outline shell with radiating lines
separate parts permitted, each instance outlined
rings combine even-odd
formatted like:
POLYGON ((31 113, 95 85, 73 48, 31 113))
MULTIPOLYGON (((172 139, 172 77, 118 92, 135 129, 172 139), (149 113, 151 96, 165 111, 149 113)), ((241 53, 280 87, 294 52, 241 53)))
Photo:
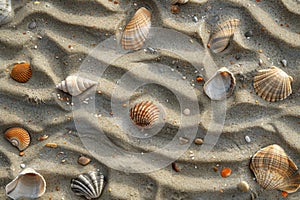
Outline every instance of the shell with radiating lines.
POLYGON ((13 19, 14 12, 13 11, 11 3, 11 0, 0 0, 0 26, 9 22, 13 19))
POLYGON ((151 128, 156 122, 159 118, 160 111, 158 107, 150 101, 142 101, 144 102, 136 103, 134 107, 130 109, 130 117, 133 123, 139 127, 144 128, 151 128))
POLYGON ((259 70, 254 79, 253 85, 256 92, 259 96, 267 101, 273 102, 285 99, 292 93, 292 84, 293 78, 286 73, 282 70, 274 66, 270 67, 272 68, 267 69, 259 70))
POLYGON ((73 75, 69 76, 55 87, 73 96, 76 96, 82 93, 87 90, 93 86, 97 84, 97 82, 89 79, 78 76, 73 75))
POLYGON ((19 127, 12 127, 14 128, 9 128, 4 134, 4 136, 12 145, 16 147, 21 151, 25 150, 29 145, 30 143, 30 136, 28 132, 24 129, 19 127))
POLYGON ((73 178, 71 181, 71 189, 76 195, 85 197, 87 199, 92 199, 100 197, 100 195, 101 195, 105 185, 104 175, 98 171, 94 172, 95 171, 89 171, 91 172, 80 174, 77 178, 73 178))
POLYGON ((219 26, 217 32, 216 32, 211 35, 207 46, 215 53, 219 53, 225 50, 228 46, 232 37, 234 34, 240 22, 240 20, 236 19, 232 19, 226 21, 220 25, 219 26))
POLYGON ((41 197, 45 192, 46 190, 46 182, 44 178, 41 174, 30 168, 26 168, 21 172, 19 174, 14 180, 7 184, 5 188, 7 196, 13 199, 28 198, 32 199, 41 197))
POLYGON ((297 167, 294 162, 290 159, 283 149, 278 144, 274 144, 266 147, 258 151, 251 159, 250 168, 253 172, 259 185, 265 189, 270 190, 276 189, 290 193, 296 192, 300 186, 300 174, 297 167))
POLYGON ((137 50, 141 49, 143 45, 149 34, 149 32, 151 25, 151 15, 150 11, 143 7, 139 8, 141 9, 138 9, 132 18, 126 26, 123 32, 121 40, 121 44, 123 49, 128 50, 137 50))
POLYGON ((19 64, 15 64, 12 69, 10 74, 11 78, 18 82, 22 83, 26 83, 32 76, 32 71, 29 63, 21 63, 19 64))
POLYGON ((178 4, 176 3, 180 4, 184 4, 188 2, 190 0, 171 0, 171 4, 178 4))

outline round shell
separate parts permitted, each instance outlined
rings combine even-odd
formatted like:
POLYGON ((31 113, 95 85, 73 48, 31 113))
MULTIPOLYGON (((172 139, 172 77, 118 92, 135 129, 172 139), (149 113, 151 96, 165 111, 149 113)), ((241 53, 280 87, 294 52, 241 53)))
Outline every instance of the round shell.
POLYGON ((25 150, 29 145, 30 143, 30 136, 28 132, 24 129, 19 127, 15 127, 7 130, 4 135, 7 140, 14 146, 15 146, 21 151, 25 150))
POLYGON ((273 102, 276 101, 282 100, 286 98, 292 93, 292 89, 291 84, 293 80, 293 78, 287 74, 282 70, 274 66, 270 67, 272 68, 267 69, 259 70, 255 77, 254 78, 254 87, 256 92, 259 96, 267 101, 273 102))
POLYGON ((234 75, 230 72, 227 68, 223 67, 216 72, 204 85, 204 91, 209 98, 213 100, 222 100, 229 96, 233 93, 236 83, 234 75))
POLYGON ((278 145, 274 144, 266 147, 258 151, 251 159, 250 168, 253 172, 255 176, 258 183, 265 189, 269 190, 276 189, 284 191, 291 193, 297 191, 300 186, 300 174, 297 167, 293 161, 288 157, 283 149, 278 145))
POLYGON ((159 113, 160 113, 159 109, 156 105, 149 101, 144 101, 146 102, 141 102, 137 104, 132 108, 130 110, 130 117, 134 124, 135 124, 139 127, 144 128, 148 128, 152 127, 159 117, 159 113))
POLYGON ((123 34, 122 33, 121 44, 123 49, 128 50, 137 50, 141 49, 145 41, 148 36, 151 25, 151 13, 146 8, 142 7, 140 9, 136 11, 136 12, 125 28, 123 34))
POLYGON ((104 186, 104 175, 99 172, 100 171, 94 172, 90 171, 90 172, 79 175, 78 177, 71 180, 71 188, 74 193, 79 196, 83 196, 87 199, 92 199, 100 197, 100 196, 102 193, 104 186))
POLYGON ((15 64, 11 71, 10 77, 11 76, 15 81, 22 83, 28 82, 32 75, 32 72, 29 63, 22 63, 20 64, 15 64))

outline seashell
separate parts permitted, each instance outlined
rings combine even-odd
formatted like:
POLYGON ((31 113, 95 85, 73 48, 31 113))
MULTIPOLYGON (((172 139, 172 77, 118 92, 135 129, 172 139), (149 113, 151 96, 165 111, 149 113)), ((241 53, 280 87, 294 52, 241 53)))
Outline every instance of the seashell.
POLYGON ((267 101, 273 102, 276 101, 282 100, 288 97, 292 92, 291 84, 293 80, 293 78, 287 74, 282 70, 274 66, 270 67, 272 68, 267 69, 259 70, 255 77, 254 78, 254 87, 256 91, 256 92, 259 96, 267 101))
POLYGON ((32 75, 32 72, 29 63, 22 63, 20 64, 15 64, 11 71, 10 77, 11 76, 15 81, 22 83, 28 82, 32 75))
POLYGON ((0 0, 0 26, 7 23, 11 21, 13 17, 13 11, 11 3, 11 0, 0 0))
POLYGON ((87 199, 92 199, 100 197, 100 195, 101 195, 105 185, 104 175, 99 172, 100 171, 94 172, 90 171, 90 172, 79 175, 78 177, 71 180, 71 188, 74 193, 79 196, 83 196, 87 199))
POLYGON ((73 96, 76 96, 82 93, 91 87, 97 84, 97 82, 84 78, 77 76, 72 75, 70 76, 69 76, 55 87, 73 96))
POLYGON ((290 159, 282 148, 279 145, 275 144, 266 147, 258 151, 251 159, 250 168, 253 172, 255 176, 258 183, 265 189, 269 190, 276 189, 284 191, 291 193, 297 191, 300 186, 300 174, 297 167, 294 162, 290 159))
POLYGON ((231 175, 232 171, 230 168, 223 168, 221 172, 221 176, 224 178, 225 178, 231 175))
POLYGON ((33 199, 34 198, 38 198, 42 196, 45 193, 46 189, 46 182, 42 175, 37 172, 33 169, 29 168, 26 168, 12 181, 8 184, 7 184, 5 188, 7 196, 13 199, 18 199, 22 197, 33 199))
POLYGON ((13 127, 15 128, 10 128, 6 131, 4 135, 7 140, 14 146, 15 146, 21 151, 25 150, 29 145, 30 143, 30 136, 28 132, 24 129, 19 127, 13 127))
POLYGON ((148 36, 151 25, 151 13, 146 8, 142 7, 138 9, 134 15, 125 28, 123 33, 122 36, 121 42, 122 46, 125 50, 137 50, 141 49, 145 41, 148 36))
POLYGON ((159 108, 151 102, 149 101, 144 101, 137 104, 132 108, 130 110, 130 117, 134 124, 142 128, 150 128, 156 121, 159 117, 159 108))
POLYGON ((180 4, 184 4, 188 2, 190 0, 171 0, 171 4, 178 4, 176 3, 180 4))
POLYGON ((228 97, 232 94, 236 84, 235 78, 234 76, 227 68, 223 67, 217 71, 204 85, 204 91, 209 98, 213 100, 222 100, 228 97))
POLYGON ((207 46, 215 53, 219 53, 226 49, 226 48, 229 44, 230 40, 234 33, 236 29, 239 24, 240 20, 236 19, 232 19, 234 20, 229 20, 220 25, 217 32, 212 35, 211 36, 210 38, 207 46))

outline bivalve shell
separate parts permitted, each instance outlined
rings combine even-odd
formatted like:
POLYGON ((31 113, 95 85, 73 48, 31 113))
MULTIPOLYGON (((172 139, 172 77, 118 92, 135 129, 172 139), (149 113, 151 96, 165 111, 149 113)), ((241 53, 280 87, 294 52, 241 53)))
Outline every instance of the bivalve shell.
POLYGON ((20 64, 15 64, 12 69, 10 74, 11 78, 12 78, 16 81, 22 83, 26 83, 30 79, 32 75, 32 71, 29 63, 22 63, 20 64))
POLYGON ((134 124, 142 128, 148 128, 152 127, 159 117, 159 115, 160 111, 158 107, 150 101, 142 101, 144 102, 137 103, 134 107, 130 109, 130 117, 134 124))
POLYGON ((9 128, 4 134, 5 138, 14 146, 15 146, 21 151, 25 150, 29 145, 30 143, 30 136, 28 132, 24 129, 19 127, 12 127, 14 128, 9 128))

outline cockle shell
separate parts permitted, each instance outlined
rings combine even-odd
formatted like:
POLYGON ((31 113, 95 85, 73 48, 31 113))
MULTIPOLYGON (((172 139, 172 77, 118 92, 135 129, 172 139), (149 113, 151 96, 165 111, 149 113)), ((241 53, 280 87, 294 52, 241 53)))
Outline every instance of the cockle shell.
POLYGON ((232 19, 234 20, 229 20, 220 25, 217 32, 211 35, 207 46, 215 53, 219 53, 226 49, 226 48, 229 44, 231 38, 234 34, 236 29, 239 24, 240 20, 236 19, 232 19))
POLYGON ((11 21, 13 17, 13 11, 11 3, 11 0, 0 0, 0 26, 7 23, 11 21))
POLYGON ((105 185, 104 175, 97 171, 96 172, 90 171, 90 172, 79 175, 78 177, 71 180, 71 188, 74 193, 79 196, 83 196, 87 199, 92 199, 100 197, 100 195, 101 195, 105 185))
POLYGON ((188 2, 190 0, 171 0, 171 4, 178 4, 176 3, 180 4, 184 4, 188 2))
POLYGON ((97 84, 97 82, 84 78, 77 76, 72 75, 70 76, 69 76, 55 87, 73 96, 76 96, 82 93, 91 87, 97 84))
POLYGON ((222 100, 229 96, 233 93, 236 83, 234 75, 227 69, 227 68, 223 67, 217 71, 204 85, 204 91, 209 98, 213 100, 222 100))
POLYGON ((293 78, 287 74, 282 70, 274 66, 270 67, 272 68, 267 69, 259 70, 255 77, 254 78, 254 87, 256 91, 257 94, 267 101, 273 102, 276 101, 282 100, 286 98, 292 93, 292 89, 291 84, 293 80, 293 78))
POLYGON ((137 50, 141 49, 145 41, 148 36, 151 25, 151 15, 150 11, 143 7, 139 8, 134 15, 125 28, 122 35, 121 41, 122 47, 126 50, 137 50))
POLYGON ((20 64, 15 64, 11 71, 10 75, 14 80, 18 82, 23 83, 28 82, 32 75, 32 69, 31 71, 30 64, 28 63, 22 63, 20 64))
POLYGON ((24 129, 19 127, 13 127, 15 128, 10 128, 6 131, 4 135, 7 140, 14 146, 15 146, 21 151, 25 150, 29 145, 30 143, 30 136, 28 132, 24 129))
POLYGON ((290 159, 282 148, 278 144, 274 144, 264 148, 260 150, 253 156, 251 160, 250 167, 254 174, 258 183, 265 189, 269 190, 276 189, 288 192, 289 193, 296 192, 300 186, 300 174, 297 167, 294 162, 290 159))
POLYGON ((42 175, 37 172, 33 169, 30 168, 26 168, 12 181, 5 187, 6 193, 7 196, 13 199, 18 199, 22 197, 26 198, 30 198, 32 199, 40 197, 45 193, 46 189, 46 182, 42 175))
POLYGON ((139 127, 144 128, 150 128, 156 122, 159 117, 159 115, 160 111, 158 107, 150 101, 142 101, 144 102, 137 103, 134 107, 130 109, 130 117, 134 124, 135 124, 139 127))

